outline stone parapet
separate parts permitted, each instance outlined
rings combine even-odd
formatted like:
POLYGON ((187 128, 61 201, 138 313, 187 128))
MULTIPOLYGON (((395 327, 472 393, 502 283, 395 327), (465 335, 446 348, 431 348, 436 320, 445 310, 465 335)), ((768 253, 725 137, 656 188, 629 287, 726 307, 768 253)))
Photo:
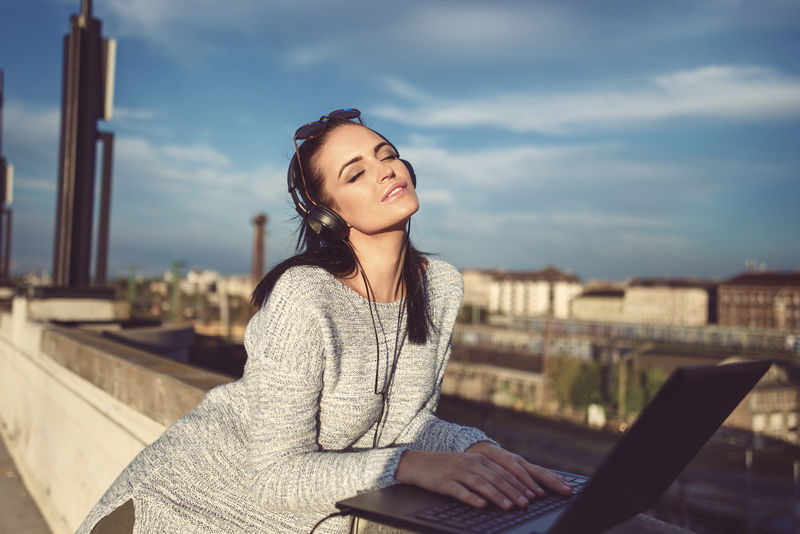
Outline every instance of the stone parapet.
POLYGON ((73 533, 89 510, 120 472, 142 448, 156 439, 168 425, 194 407, 209 389, 231 379, 123 345, 92 331, 54 326, 30 320, 25 299, 17 298, 11 314, 0 312, 0 431, 22 479, 54 534, 73 533))

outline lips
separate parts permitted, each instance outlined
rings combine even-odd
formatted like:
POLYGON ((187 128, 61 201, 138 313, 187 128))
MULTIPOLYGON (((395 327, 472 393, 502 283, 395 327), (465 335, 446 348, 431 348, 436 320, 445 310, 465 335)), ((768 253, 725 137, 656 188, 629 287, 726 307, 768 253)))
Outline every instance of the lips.
POLYGON ((390 186, 385 193, 380 202, 388 201, 403 195, 407 189, 407 185, 403 183, 397 183, 390 186))

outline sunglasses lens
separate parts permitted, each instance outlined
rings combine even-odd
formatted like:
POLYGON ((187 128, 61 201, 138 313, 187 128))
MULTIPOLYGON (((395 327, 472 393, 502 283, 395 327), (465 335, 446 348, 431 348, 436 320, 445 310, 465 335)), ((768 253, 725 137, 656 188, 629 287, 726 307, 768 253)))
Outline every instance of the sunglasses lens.
POLYGON ((354 119, 360 116, 360 111, 357 109, 342 109, 331 112, 328 117, 332 119, 336 119, 349 120, 354 119))
POLYGON ((302 126, 296 130, 294 138, 297 140, 303 140, 313 138, 318 136, 324 131, 326 126, 323 121, 315 121, 302 126))

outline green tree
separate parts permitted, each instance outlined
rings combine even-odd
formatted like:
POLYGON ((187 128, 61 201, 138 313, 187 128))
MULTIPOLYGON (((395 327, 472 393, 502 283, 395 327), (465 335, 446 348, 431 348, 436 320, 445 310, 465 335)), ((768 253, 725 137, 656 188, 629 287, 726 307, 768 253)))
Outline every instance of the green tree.
POLYGON ((572 400, 572 392, 581 371, 581 361, 576 358, 567 356, 553 356, 548 359, 549 389, 552 395, 558 400, 559 406, 563 406, 571 404, 572 400))
POLYGON ((644 404, 648 403, 656 394, 668 377, 667 373, 661 369, 656 367, 651 367, 643 372, 643 388, 644 404))
POLYGON ((570 392, 570 398, 574 407, 580 409, 586 409, 591 403, 602 403, 602 376, 600 363, 595 361, 586 361, 581 364, 579 372, 574 382, 570 392))

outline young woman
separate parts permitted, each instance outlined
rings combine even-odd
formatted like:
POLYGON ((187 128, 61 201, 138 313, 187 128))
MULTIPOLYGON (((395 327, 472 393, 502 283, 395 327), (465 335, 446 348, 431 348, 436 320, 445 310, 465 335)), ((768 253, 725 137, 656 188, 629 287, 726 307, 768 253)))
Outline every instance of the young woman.
POLYGON ((479 508, 491 502, 504 508, 523 506, 543 493, 543 486, 568 495, 570 487, 558 476, 499 447, 479 430, 442 421, 434 415, 450 349, 450 339, 464 288, 459 274, 450 264, 421 255, 408 240, 409 220, 419 207, 413 170, 384 137, 362 125, 358 110, 340 110, 298 129, 288 175, 289 190, 303 221, 300 233, 301 252, 268 272, 253 294, 258 309, 244 334, 248 357, 243 379, 211 390, 197 408, 175 423, 126 468, 79 528, 78 533, 101 532, 105 526, 134 521, 132 532, 320 532, 348 532, 351 519, 335 515, 335 501, 401 481, 452 496, 479 508))

